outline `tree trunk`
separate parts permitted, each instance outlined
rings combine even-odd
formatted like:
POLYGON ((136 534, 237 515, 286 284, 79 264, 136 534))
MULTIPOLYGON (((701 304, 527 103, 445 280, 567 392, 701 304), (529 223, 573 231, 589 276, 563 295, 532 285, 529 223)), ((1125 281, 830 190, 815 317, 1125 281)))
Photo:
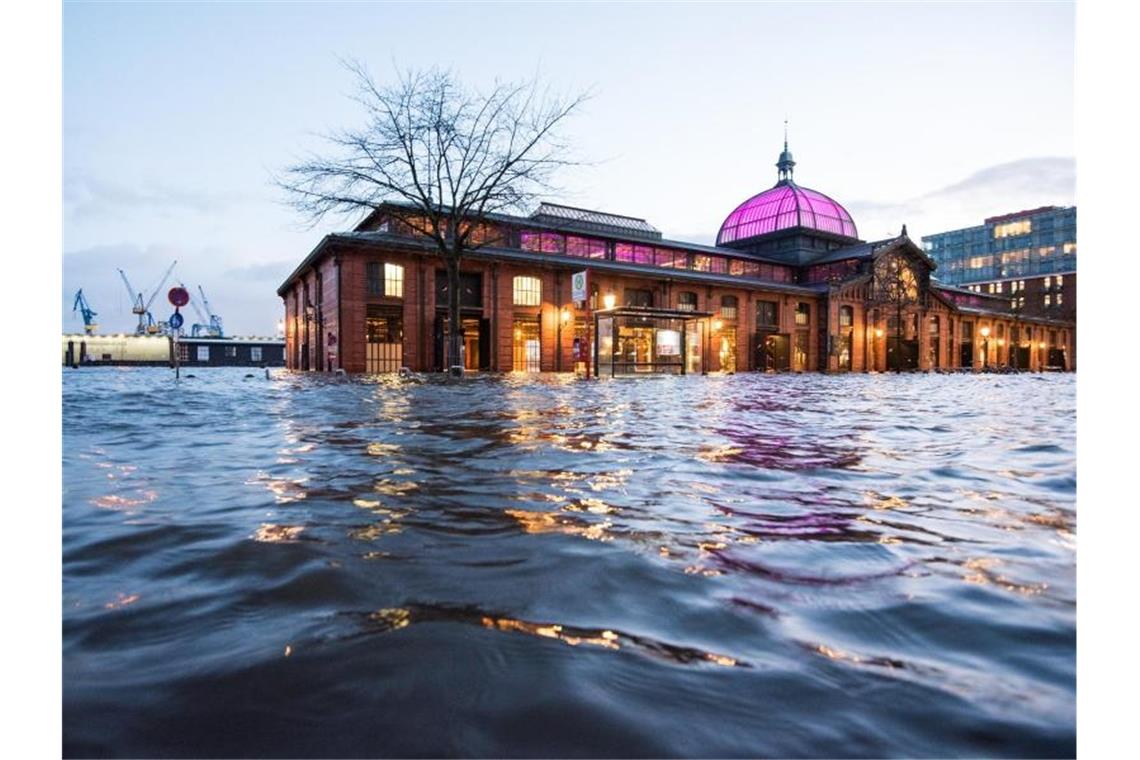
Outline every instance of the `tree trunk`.
POLYGON ((464 367, 461 350, 463 345, 462 324, 460 307, 461 301, 460 256, 452 251, 446 258, 446 266, 448 286, 448 316, 449 328, 448 332, 447 371, 451 376, 458 377, 463 375, 464 367))

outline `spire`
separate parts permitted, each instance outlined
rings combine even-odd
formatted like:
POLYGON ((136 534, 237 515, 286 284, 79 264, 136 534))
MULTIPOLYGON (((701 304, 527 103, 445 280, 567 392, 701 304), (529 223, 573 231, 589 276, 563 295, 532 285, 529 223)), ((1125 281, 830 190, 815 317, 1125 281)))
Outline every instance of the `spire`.
POLYGON ((787 119, 785 119, 784 124, 785 131, 783 152, 780 154, 779 159, 776 165, 778 169, 778 178, 780 183, 791 182, 795 162, 788 148, 787 129, 787 119))

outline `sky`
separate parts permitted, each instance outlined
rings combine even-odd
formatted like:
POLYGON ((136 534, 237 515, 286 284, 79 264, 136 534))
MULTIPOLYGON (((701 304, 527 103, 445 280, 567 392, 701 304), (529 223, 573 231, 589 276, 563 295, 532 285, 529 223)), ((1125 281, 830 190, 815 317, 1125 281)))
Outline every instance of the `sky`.
MULTIPOLYGON (((357 58, 382 82, 398 68, 446 67, 472 86, 537 77, 558 92, 593 94, 564 134, 585 164, 562 172, 555 201, 645 218, 672 239, 711 243, 724 217, 742 201, 774 184, 786 118, 797 182, 836 198, 850 211, 864 240, 891 236, 905 223, 911 237, 980 224, 984 217, 1038 206, 1075 204, 1074 93, 1074 10, 1071 3, 471 4, 382 3, 65 3, 63 39, 64 151, 63 330, 79 331, 83 323, 71 309, 75 291, 82 287, 104 332, 130 331, 137 320, 117 268, 149 296, 169 263, 178 260, 171 281, 202 288, 231 335, 272 335, 284 311, 275 289, 326 233, 351 228, 356 218, 333 219, 309 228, 272 184, 272 177, 300 157, 323 148, 321 134, 360 122, 360 107, 349 98, 353 83, 340 60, 357 58)), ((165 319, 170 310, 161 292, 151 311, 165 319)))

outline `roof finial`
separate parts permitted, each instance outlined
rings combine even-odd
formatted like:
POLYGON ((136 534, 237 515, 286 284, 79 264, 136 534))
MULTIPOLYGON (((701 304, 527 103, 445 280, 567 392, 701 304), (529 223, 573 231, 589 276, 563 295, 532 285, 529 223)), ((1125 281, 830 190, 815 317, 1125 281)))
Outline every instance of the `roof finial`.
POLYGON ((784 124, 784 148, 777 163, 779 183, 791 182, 795 162, 788 148, 787 126, 788 122, 785 117, 784 124))
POLYGON ((902 226, 901 233, 901 237, 908 237, 907 226, 905 223, 902 226))

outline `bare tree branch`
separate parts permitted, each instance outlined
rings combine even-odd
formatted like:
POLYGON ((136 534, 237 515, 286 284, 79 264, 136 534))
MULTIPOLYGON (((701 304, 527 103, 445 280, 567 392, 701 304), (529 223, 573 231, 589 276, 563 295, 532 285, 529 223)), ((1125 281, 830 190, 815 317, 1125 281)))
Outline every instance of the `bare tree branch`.
MULTIPOLYGON (((384 208, 407 227, 430 240, 448 269, 450 325, 459 324, 459 263, 466 253, 500 241, 485 222, 488 215, 527 208, 553 190, 552 179, 559 169, 579 163, 571 158, 560 131, 589 98, 588 93, 561 99, 540 88, 537 78, 523 83, 496 83, 484 93, 465 88, 451 72, 437 69, 398 71, 394 84, 379 86, 360 62, 346 59, 342 63, 355 81, 353 99, 364 109, 364 126, 327 135, 328 152, 288 167, 274 182, 285 194, 288 203, 313 226, 331 214, 345 216, 384 208)), ((451 330, 452 357, 457 357, 461 338, 458 330, 451 330)))

